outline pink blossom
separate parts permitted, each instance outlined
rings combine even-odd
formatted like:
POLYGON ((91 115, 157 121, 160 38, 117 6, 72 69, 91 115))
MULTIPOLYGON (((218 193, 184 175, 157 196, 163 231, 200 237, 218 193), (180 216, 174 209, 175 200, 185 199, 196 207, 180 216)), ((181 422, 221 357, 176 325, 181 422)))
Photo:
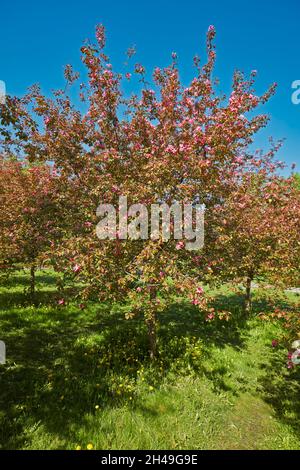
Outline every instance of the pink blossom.
POLYGON ((213 313, 211 313, 206 316, 206 321, 209 321, 214 319, 215 318, 215 314, 213 313))
POLYGON ((235 160, 236 163, 241 164, 243 163, 243 159, 240 157, 236 157, 235 160))
POLYGON ((59 299, 58 301, 58 305, 60 305, 64 306, 65 304, 65 299, 61 298, 63 299, 59 299))
POLYGON ((172 154, 176 154, 176 149, 173 145, 169 145, 166 147, 166 151, 172 153, 172 154))
POLYGON ((180 250, 184 248, 185 245, 183 241, 181 241, 177 243, 176 246, 176 250, 180 250))
POLYGON ((140 64, 136 64, 135 67, 135 72, 139 74, 143 74, 145 71, 144 67, 140 64))
POLYGON ((212 313, 208 315, 207 318, 210 319, 214 319, 215 315, 212 313))
POLYGON ((76 273, 80 272, 81 269, 80 265, 76 264, 75 264, 73 268, 73 272, 76 273))
POLYGON ((196 293, 202 295, 204 291, 202 287, 198 287, 196 290, 196 293))
POLYGON ((96 26, 96 38, 100 48, 103 49, 105 45, 105 29, 103 25, 101 24, 96 26))
POLYGON ((278 346, 278 341, 276 340, 272 340, 272 347, 274 348, 278 346))

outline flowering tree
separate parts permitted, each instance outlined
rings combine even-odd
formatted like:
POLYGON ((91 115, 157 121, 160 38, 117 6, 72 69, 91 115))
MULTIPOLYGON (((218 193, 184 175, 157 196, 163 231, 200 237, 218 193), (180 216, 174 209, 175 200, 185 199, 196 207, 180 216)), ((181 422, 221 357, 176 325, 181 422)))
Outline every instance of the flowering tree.
MULTIPOLYGON (((20 99, 8 97, 0 113, 3 151, 26 156, 30 162, 52 162, 64 182, 60 196, 71 207, 65 225, 65 240, 53 243, 51 259, 57 268, 74 273, 85 282, 84 295, 107 299, 131 298, 133 308, 130 317, 142 309, 148 328, 151 358, 156 355, 156 331, 157 313, 163 309, 172 291, 187 291, 193 303, 207 315, 213 315, 200 284, 201 272, 188 268, 194 256, 184 249, 185 244, 174 241, 120 239, 99 241, 95 236, 96 208, 100 202, 117 205, 119 196, 127 196, 128 204, 141 203, 149 206, 159 201, 169 204, 175 201, 188 202, 200 202, 206 205, 207 213, 227 199, 241 176, 251 169, 264 168, 266 172, 273 168, 273 150, 267 155, 252 154, 247 150, 257 131, 266 125, 268 118, 264 115, 253 116, 255 108, 268 100, 275 90, 274 84, 261 98, 254 93, 255 70, 247 80, 241 73, 235 73, 230 98, 218 96, 213 74, 216 57, 214 41, 215 29, 210 25, 207 36, 207 61, 202 66, 198 57, 194 59, 196 74, 189 86, 185 87, 180 83, 176 54, 172 53, 172 62, 167 68, 154 70, 152 89, 146 79, 146 70, 141 64, 135 64, 133 72, 115 73, 105 52, 105 29, 101 25, 96 28, 96 45, 88 42, 81 49, 83 62, 87 69, 88 81, 80 84, 80 98, 82 103, 79 109, 72 103, 69 92, 71 86, 77 82, 78 76, 68 64, 65 70, 66 88, 55 92, 53 98, 46 98, 35 85, 25 97, 20 99), (140 84, 140 93, 125 97, 122 91, 122 82, 132 80, 135 74, 140 84)), ((128 53, 129 59, 134 54, 131 49, 128 53)), ((207 232, 214 230, 208 226, 207 232)))
POLYGON ((294 176, 294 180, 296 187, 300 188, 300 175, 299 173, 295 173, 294 176))
POLYGON ((9 266, 19 265, 29 267, 31 276, 30 291, 34 294, 35 284, 35 270, 38 261, 50 246, 53 239, 58 239, 60 234, 58 226, 59 221, 57 204, 55 200, 56 182, 49 167, 44 165, 36 166, 29 166, 22 162, 2 158, 0 162, 0 257, 0 261, 2 268, 9 266))
POLYGON ((225 204, 216 207, 214 211, 214 225, 216 229, 213 240, 207 246, 207 256, 209 260, 210 274, 215 280, 224 281, 232 280, 246 283, 246 289, 245 309, 249 312, 251 307, 251 284, 256 277, 277 285, 284 285, 291 286, 299 283, 300 244, 299 240, 300 218, 300 192, 294 185, 293 178, 284 179, 275 175, 266 177, 266 173, 263 171, 259 173, 246 175, 227 199, 225 204))

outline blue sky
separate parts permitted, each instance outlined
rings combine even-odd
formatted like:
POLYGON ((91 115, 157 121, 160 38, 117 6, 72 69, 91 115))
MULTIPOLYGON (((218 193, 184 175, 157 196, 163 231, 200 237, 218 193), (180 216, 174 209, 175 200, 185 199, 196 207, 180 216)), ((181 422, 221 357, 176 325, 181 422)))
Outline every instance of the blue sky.
POLYGON ((265 146, 268 136, 287 139, 279 155, 281 159, 290 164, 294 162, 300 167, 300 105, 293 105, 291 99, 292 92, 291 85, 294 80, 300 80, 299 28, 300 10, 299 0, 204 1, 188 0, 180 2, 167 0, 137 1, 118 1, 86 0, 78 2, 67 0, 47 2, 14 0, 14 2, 1 2, 0 21, 0 45, 1 49, 0 80, 5 80, 8 94, 22 95, 31 84, 39 82, 46 95, 51 89, 63 86, 63 66, 67 63, 72 63, 76 69, 80 67, 80 46, 85 38, 93 38, 95 24, 102 22, 107 29, 108 45, 107 49, 114 67, 120 70, 125 59, 125 52, 129 46, 135 45, 137 50, 135 61, 140 62, 150 71, 156 66, 168 65, 172 51, 178 52, 182 81, 187 84, 193 73, 192 59, 196 53, 203 57, 205 50, 205 35, 209 25, 214 24, 217 30, 216 46, 218 56, 216 74, 221 80, 220 90, 228 93, 234 69, 239 69, 247 73, 254 69, 258 71, 256 90, 261 94, 273 81, 278 83, 277 94, 264 109, 272 118, 270 126, 257 137, 257 147, 265 146))

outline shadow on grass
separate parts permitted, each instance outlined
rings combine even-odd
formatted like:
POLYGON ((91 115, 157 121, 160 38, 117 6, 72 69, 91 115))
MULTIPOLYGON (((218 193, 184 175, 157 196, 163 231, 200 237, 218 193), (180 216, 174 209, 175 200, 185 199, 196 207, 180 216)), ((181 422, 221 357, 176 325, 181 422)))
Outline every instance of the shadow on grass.
POLYGON ((284 352, 280 350, 274 356, 265 374, 260 381, 260 384, 262 388, 264 400, 271 405, 274 410, 276 417, 282 422, 292 428, 296 436, 300 439, 300 370, 299 366, 291 370, 287 369, 284 359, 284 352))
POLYGON ((227 310, 233 313, 229 321, 220 320, 216 319, 212 322, 206 322, 203 314, 189 303, 183 302, 172 305, 163 313, 161 319, 162 329, 169 330, 171 329, 172 333, 185 334, 194 334, 205 341, 206 345, 215 344, 219 347, 223 347, 228 344, 238 349, 243 347, 245 342, 241 334, 241 330, 247 330, 247 319, 244 314, 239 296, 232 295, 228 296, 216 296, 213 305, 217 311, 227 310))
MULTIPOLYGON (((202 341, 205 348, 205 355, 207 359, 210 355, 211 346, 215 346, 220 349, 230 346, 238 351, 242 350, 245 346, 249 328, 247 318, 244 313, 243 300, 241 296, 234 294, 219 294, 214 297, 213 307, 218 311, 229 311, 231 316, 229 321, 216 319, 212 322, 207 322, 199 311, 189 303, 176 304, 170 308, 164 317, 166 320, 165 335, 172 334, 185 335, 194 334, 202 341)), ((230 392, 233 396, 238 394, 233 388, 226 384, 225 377, 228 373, 227 368, 222 366, 216 367, 212 370, 202 366, 200 372, 204 374, 211 382, 216 392, 230 392)), ((162 330, 164 327, 164 321, 162 321, 162 330)))
MULTIPOLYGON (((14 307, 21 307, 33 305, 38 306, 54 304, 62 294, 58 292, 57 283, 59 278, 57 274, 39 270, 36 274, 35 281, 36 291, 32 296, 29 292, 30 286, 30 276, 28 270, 14 272, 7 276, 1 278, 0 301, 1 310, 9 310, 14 307)), ((75 295, 78 291, 76 286, 64 288, 64 295, 66 296, 75 295)))
MULTIPOLYGON (((84 426, 87 414, 95 414, 95 406, 99 404, 101 408, 118 406, 131 399, 134 407, 138 407, 146 413, 146 409, 138 399, 139 375, 143 369, 145 384, 158 386, 169 372, 180 373, 203 373, 202 362, 205 347, 206 355, 210 344, 216 344, 220 347, 230 344, 237 349, 244 346, 239 332, 247 326, 241 314, 229 322, 206 323, 195 308, 185 303, 177 303, 169 307, 161 316, 159 334, 160 356, 154 365, 149 360, 146 330, 141 317, 126 322, 122 311, 111 312, 109 306, 92 304, 87 310, 82 312, 78 309, 60 309, 49 306, 47 310, 24 307, 17 311, 8 311, 7 298, 2 294, 1 300, 5 306, 0 316, 1 338, 6 342, 8 363, 0 368, 1 385, 0 396, 0 442, 2 449, 18 449, 30 444, 31 436, 40 425, 44 431, 63 440, 72 439, 71 428, 84 426)), ((218 388, 222 389, 222 370, 218 370, 210 377, 218 388)), ((45 301, 43 293, 39 293, 39 306, 45 301)), ((14 302, 20 305, 22 297, 14 302)), ((17 293, 12 293, 14 299, 17 293)))
MULTIPOLYGON (((3 277, 1 281, 1 285, 6 288, 15 288, 21 285, 26 288, 30 286, 30 276, 29 271, 24 270, 22 271, 18 271, 17 274, 14 272, 7 276, 3 277)), ((53 274, 41 271, 38 271, 36 275, 36 284, 41 286, 44 285, 56 287, 57 276, 54 272, 53 274)))
MULTIPOLYGON (((1 339, 5 340, 7 351, 7 364, 0 367, 1 386, 0 395, 0 407, 3 411, 0 415, 0 442, 1 448, 20 448, 30 441, 30 429, 36 423, 42 424, 46 431, 55 435, 66 436, 70 425, 75 422, 79 425, 83 420, 84 413, 92 410, 92 404, 98 392, 95 386, 95 379, 99 380, 103 387, 102 374, 97 372, 97 364, 86 356, 88 349, 76 347, 76 339, 84 334, 87 338, 94 330, 88 322, 81 324, 78 320, 78 315, 68 315, 62 310, 53 309, 44 313, 45 319, 40 313, 36 318, 34 313, 29 316, 24 313, 6 313, 1 315, 1 339)), ((97 323, 94 328, 95 333, 98 328, 97 323)))
MULTIPOLYGON (((168 374, 168 381, 173 372, 174 382, 179 374, 197 373, 204 374, 210 379, 217 390, 230 391, 223 379, 227 369, 221 366, 211 371, 203 369, 203 355, 209 355, 209 350, 212 345, 222 348, 228 345, 238 350, 244 348, 248 325, 243 313, 242 300, 238 295, 218 295, 215 299, 215 308, 222 310, 231 310, 232 316, 229 322, 217 320, 209 324, 194 307, 184 302, 173 304, 161 314, 158 336, 160 355, 153 365, 149 360, 146 330, 141 317, 125 322, 122 308, 112 311, 108 305, 90 304, 84 312, 73 306, 61 309, 48 305, 47 310, 43 310, 43 304, 47 305, 47 299, 42 291, 38 294, 39 308, 30 310, 30 305, 10 312, 5 292, 0 295, 0 301, 4 307, 0 316, 1 337, 7 344, 7 364, 0 367, 1 390, 0 395, 0 444, 3 449, 17 449, 29 446, 33 435, 41 426, 51 439, 59 438, 60 442, 73 440, 74 429, 86 425, 88 415, 94 414, 98 405, 103 409, 115 407, 129 402, 145 414, 155 412, 143 404, 139 398, 142 387, 148 385, 159 386, 168 374)), ((11 292, 11 299, 15 299, 12 305, 21 305, 22 297, 16 300, 17 293, 11 292)), ((47 286, 47 276, 43 280, 47 286)), ((259 311, 260 305, 253 309, 259 311)))

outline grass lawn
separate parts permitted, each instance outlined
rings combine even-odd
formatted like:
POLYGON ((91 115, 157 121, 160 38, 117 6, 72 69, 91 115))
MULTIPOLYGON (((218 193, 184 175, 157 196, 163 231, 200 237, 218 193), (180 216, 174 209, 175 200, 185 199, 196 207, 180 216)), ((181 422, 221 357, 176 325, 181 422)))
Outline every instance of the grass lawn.
MULTIPOLYGON (((98 449, 300 449, 300 367, 291 371, 286 369, 286 351, 280 340, 282 333, 279 325, 261 321, 256 316, 246 322, 241 312, 241 299, 228 289, 215 294, 215 303, 232 310, 233 314, 231 321, 206 323, 192 307, 184 303, 176 303, 162 315, 159 333, 160 356, 153 365, 148 360, 146 333, 141 319, 124 320, 124 307, 115 305, 112 311, 106 304, 88 303, 83 311, 78 306, 78 302, 58 307, 54 274, 46 271, 38 273, 37 282, 38 293, 33 306, 24 293, 28 280, 27 274, 17 273, 0 286, 0 339, 5 341, 7 349, 7 363, 0 366, 0 449, 74 449, 79 446, 84 450, 89 443, 98 449), (272 339, 279 339, 279 346, 272 349, 272 339)), ((267 308, 258 296, 254 304, 254 313, 267 308)), ((290 302, 297 298, 290 295, 290 302)))

